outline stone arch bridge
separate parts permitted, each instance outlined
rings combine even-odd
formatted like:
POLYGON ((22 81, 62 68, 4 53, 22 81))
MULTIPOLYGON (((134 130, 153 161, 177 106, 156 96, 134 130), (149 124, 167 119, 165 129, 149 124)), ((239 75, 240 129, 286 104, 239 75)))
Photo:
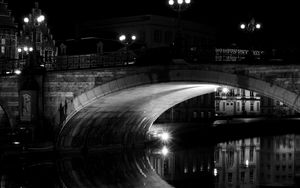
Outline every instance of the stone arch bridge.
MULTIPOLYGON (((227 85, 252 90, 271 98, 279 100, 296 110, 300 112, 300 101, 299 96, 300 90, 299 65, 275 65, 223 64, 192 64, 140 66, 126 66, 75 70, 55 71, 49 71, 45 73, 42 83, 42 92, 43 113, 45 125, 56 133, 55 139, 58 147, 63 149, 89 147, 131 145, 136 145, 143 141, 148 129, 159 115, 169 108, 187 99, 211 92, 218 86, 227 85)), ((20 80, 18 75, 8 75, 0 77, 0 103, 2 114, 6 114, 12 127, 17 127, 20 121, 20 80)))

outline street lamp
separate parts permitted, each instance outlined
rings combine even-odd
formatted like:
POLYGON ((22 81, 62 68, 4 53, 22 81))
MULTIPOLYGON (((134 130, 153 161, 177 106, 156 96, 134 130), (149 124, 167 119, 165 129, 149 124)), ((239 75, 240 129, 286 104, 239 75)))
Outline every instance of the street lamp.
POLYGON ((181 12, 186 10, 190 5, 191 4, 191 0, 169 0, 168 3, 171 8, 178 13, 178 17, 179 19, 181 15, 180 14, 181 12))
MULTIPOLYGON (((31 13, 27 18, 26 16, 23 20, 25 24, 25 27, 30 31, 28 32, 32 32, 32 43, 33 47, 29 47, 25 46, 23 49, 26 52, 33 52, 33 61, 31 62, 29 62, 31 66, 38 66, 37 57, 38 53, 37 52, 37 31, 38 31, 40 26, 42 25, 45 20, 45 16, 40 13, 40 11, 34 11, 32 15, 31 13)), ((22 48, 20 51, 21 52, 22 52, 22 48)), ((19 49, 17 50, 19 51, 19 49)))
POLYGON ((249 38, 249 43, 251 43, 248 56, 249 58, 250 56, 250 60, 252 60, 251 58, 253 58, 254 57, 253 52, 253 44, 252 46, 253 42, 253 38, 252 37, 253 33, 261 29, 262 28, 262 24, 258 22, 257 23, 253 17, 249 22, 250 23, 241 23, 240 25, 240 29, 245 32, 250 36, 248 36, 249 38))
POLYGON ((254 18, 252 18, 249 23, 245 24, 247 23, 241 23, 240 25, 240 29, 247 32, 251 33, 257 30, 260 30, 262 26, 261 23, 257 23, 254 18))
POLYGON ((19 53, 19 58, 22 59, 24 58, 24 54, 26 58, 28 54, 33 51, 33 47, 29 46, 31 47, 27 46, 25 46, 17 48, 17 52, 19 53))
POLYGON ((128 64, 129 62, 128 63, 129 59, 129 52, 128 47, 134 43, 136 41, 137 37, 136 35, 132 34, 121 34, 119 37, 119 41, 124 45, 125 49, 126 57, 126 62, 124 63, 128 64))
POLYGON ((181 57, 182 47, 182 36, 181 19, 181 12, 187 10, 189 7, 191 3, 191 0, 168 0, 168 4, 176 13, 177 11, 177 26, 176 31, 174 44, 175 48, 175 54, 180 55, 181 57))
POLYGON ((129 46, 130 45, 137 39, 136 35, 133 34, 129 35, 131 34, 124 35, 126 34, 121 34, 119 37, 119 41, 125 45, 125 47, 129 46))

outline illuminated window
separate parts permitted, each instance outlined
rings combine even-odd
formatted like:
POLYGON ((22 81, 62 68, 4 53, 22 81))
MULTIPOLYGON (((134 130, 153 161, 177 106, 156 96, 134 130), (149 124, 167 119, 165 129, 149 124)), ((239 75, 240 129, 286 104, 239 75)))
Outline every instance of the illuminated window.
POLYGON ((196 119, 197 117, 197 112, 195 110, 193 113, 193 118, 196 119))
POLYGON ((237 111, 240 111, 240 102, 237 102, 237 111))
POLYGON ((204 118, 204 112, 201 112, 201 118, 204 118))
POLYGON ((251 98, 254 97, 254 92, 252 91, 250 91, 250 96, 251 98))
POLYGON ((188 168, 186 167, 184 167, 184 173, 188 173, 188 168))
POLYGON ((227 152, 227 157, 228 155, 227 162, 229 163, 227 163, 229 167, 233 166, 234 162, 234 152, 235 151, 231 150, 227 152))
POLYGON ((1 53, 4 54, 5 52, 5 47, 3 46, 1 46, 1 53))
POLYGON ((3 37, 1 40, 1 44, 4 45, 5 45, 5 39, 3 37))

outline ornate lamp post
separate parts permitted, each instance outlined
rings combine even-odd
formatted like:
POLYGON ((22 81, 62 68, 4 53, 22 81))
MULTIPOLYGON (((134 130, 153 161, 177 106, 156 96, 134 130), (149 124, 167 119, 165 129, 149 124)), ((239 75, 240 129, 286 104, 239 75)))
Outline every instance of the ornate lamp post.
POLYGON ((119 40, 123 45, 124 43, 126 56, 126 60, 125 64, 128 64, 129 62, 129 52, 128 47, 135 42, 137 38, 136 35, 132 34, 126 34, 128 35, 122 34, 119 36, 119 40))
POLYGON ((35 67, 39 66, 38 58, 37 43, 37 32, 40 26, 41 26, 45 19, 45 16, 43 15, 39 12, 34 11, 33 14, 31 14, 27 17, 24 18, 25 27, 30 31, 28 32, 32 32, 32 42, 33 48, 32 47, 33 54, 31 62, 30 60, 28 66, 32 68, 35 67))
POLYGON ((242 23, 240 25, 240 29, 250 33, 252 33, 257 30, 260 30, 262 26, 261 24, 256 22, 254 18, 252 18, 248 24, 242 23))
MULTIPOLYGON (((32 12, 29 16, 24 18, 24 29, 32 39, 27 42, 24 46, 19 48, 17 52, 28 54, 29 56, 19 80, 20 82, 20 86, 19 90, 20 96, 19 100, 20 106, 20 126, 30 130, 31 138, 31 142, 36 142, 43 139, 42 132, 43 132, 44 102, 44 93, 43 88, 45 68, 40 66, 40 55, 39 50, 37 46, 38 42, 37 37, 40 37, 39 33, 42 29, 43 23, 45 19, 45 16, 41 14, 40 10, 36 8, 32 12)), ((38 7, 38 4, 35 5, 38 7)))
POLYGON ((182 42, 183 44, 182 35, 181 17, 181 12, 182 12, 188 9, 191 3, 191 0, 169 0, 168 3, 169 6, 176 12, 177 12, 177 24, 175 38, 174 44, 175 48, 175 54, 180 55, 181 57, 183 48, 182 42))
POLYGON ((249 43, 251 43, 250 46, 248 54, 248 57, 251 59, 249 60, 253 60, 254 56, 253 51, 253 36, 252 38, 253 33, 261 29, 262 25, 261 23, 256 22, 254 18, 253 18, 248 22, 250 23, 241 23, 240 25, 240 29, 245 32, 250 36, 248 36, 249 38, 249 43))

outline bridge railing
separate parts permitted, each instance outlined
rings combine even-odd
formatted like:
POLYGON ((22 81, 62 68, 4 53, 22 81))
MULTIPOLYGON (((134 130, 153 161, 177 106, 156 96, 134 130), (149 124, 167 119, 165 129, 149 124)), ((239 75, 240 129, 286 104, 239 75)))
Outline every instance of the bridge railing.
MULTIPOLYGON (((73 55, 69 56, 58 56, 53 59, 44 62, 40 65, 45 67, 47 71, 64 70, 86 69, 108 67, 116 67, 134 65, 140 65, 138 66, 147 65, 160 64, 168 61, 168 59, 172 59, 167 52, 160 49, 152 53, 146 52, 138 52, 132 53, 127 51, 122 51, 100 54, 73 55)), ((191 55, 184 59, 189 63, 194 64, 208 63, 211 64, 226 64, 230 63, 239 64, 282 64, 287 62, 292 63, 299 62, 292 59, 270 59, 262 58, 262 56, 258 56, 252 60, 248 60, 244 55, 244 53, 241 57, 239 53, 232 53, 232 49, 231 51, 227 49, 227 51, 220 51, 217 53, 213 53, 197 54, 197 56, 191 55)), ((22 70, 26 63, 26 60, 10 59, 0 59, 0 75, 4 75, 13 74, 17 70, 22 70)))
POLYGON ((135 60, 135 56, 132 54, 123 54, 119 53, 115 54, 88 54, 84 55, 62 56, 57 56, 54 62, 46 62, 45 66, 47 70, 51 71, 52 70, 65 70, 84 69, 97 68, 106 67, 127 66, 127 65, 134 64, 135 60))
MULTIPOLYGON (((131 65, 135 63, 136 56, 131 53, 123 53, 119 52, 119 53, 95 54, 78 55, 66 56, 58 56, 50 61, 41 62, 41 66, 45 67, 47 71, 60 70, 90 69, 93 68, 109 67, 126 66, 131 65)), ((25 66, 27 60, 21 59, 4 59, 0 61, 0 75, 6 75, 13 74, 17 70, 22 70, 25 66)))

